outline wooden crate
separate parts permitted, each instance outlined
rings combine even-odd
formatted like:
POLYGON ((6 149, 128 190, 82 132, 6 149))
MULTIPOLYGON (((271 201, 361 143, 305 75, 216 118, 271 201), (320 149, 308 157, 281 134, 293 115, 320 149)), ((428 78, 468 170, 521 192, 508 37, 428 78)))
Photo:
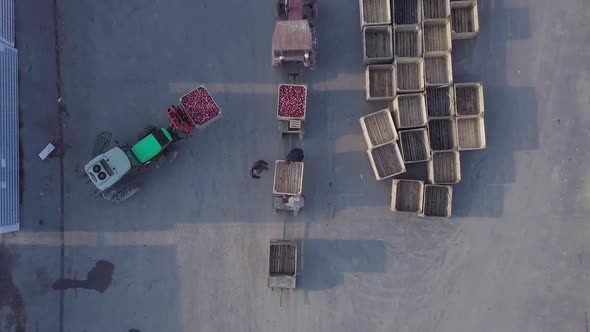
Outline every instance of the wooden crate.
POLYGON ((282 160, 277 160, 275 163, 275 172, 273 186, 273 194, 278 195, 300 195, 302 192, 304 162, 289 162, 282 160))
POLYGON ((457 126, 457 138, 459 150, 478 150, 485 149, 486 147, 485 126, 483 117, 479 116, 477 117, 466 117, 456 118, 457 126))
POLYGON ((268 275, 268 287, 273 288, 285 288, 292 289, 296 288, 297 260, 297 246, 295 241, 289 240, 271 240, 269 248, 269 256, 268 260, 269 264, 268 275))
POLYGON ((424 66, 426 86, 432 86, 447 85, 451 84, 453 80, 452 61, 450 52, 432 52, 424 55, 424 66))
POLYGON ((363 28, 362 38, 363 36, 363 48, 364 64, 384 64, 391 63, 393 59, 393 39, 391 26, 367 26, 363 28))
POLYGON ((430 19, 437 19, 448 18, 451 14, 450 0, 423 0, 423 8, 424 18, 425 22, 430 19))
POLYGON ((389 109, 385 109, 380 111, 361 117, 360 122, 367 146, 370 148, 394 141, 398 139, 398 135, 389 109))
POLYGON ((397 82, 397 93, 415 93, 424 91, 425 84, 424 79, 424 60, 421 58, 396 58, 397 82))
POLYGON ((479 32, 479 25, 477 1, 472 0, 470 1, 455 1, 451 2, 451 17, 452 35, 452 39, 470 39, 475 37, 479 32))
POLYGON ((391 15, 390 0, 359 0, 360 21, 361 27, 369 25, 390 25, 392 22, 391 15))
POLYGON ((453 150, 457 148, 457 136, 456 123, 454 119, 450 118, 446 119, 431 119, 428 124, 430 142, 430 146, 433 151, 440 151, 453 150))
POLYGON ((394 142, 393 142, 366 150, 376 178, 378 180, 382 180, 407 171, 406 170, 398 145, 394 142))
POLYGON ((424 191, 423 210, 420 216, 429 217, 451 217, 452 207, 452 187, 447 185, 432 185, 426 184, 424 191))
POLYGON ((484 113, 483 85, 478 82, 473 83, 458 83, 454 84, 455 93, 456 111, 458 117, 467 116, 482 116, 484 113))
POLYGON ((408 94, 400 95, 391 103, 396 105, 392 107, 394 115, 394 119, 397 129, 408 129, 422 127, 426 126, 427 122, 427 118, 425 102, 424 93, 419 93, 417 94, 408 94))
POLYGON ((426 161, 430 159, 431 155, 428 133, 426 128, 404 130, 399 132, 401 149, 404 162, 406 163, 410 163, 426 161))
POLYGON ((422 0, 392 0, 394 16, 394 25, 405 25, 418 24, 422 23, 422 0))
POLYGON ((429 162, 430 171, 429 173, 431 177, 430 182, 434 184, 455 184, 460 182, 461 178, 460 155, 458 151, 438 151, 432 153, 432 158, 429 162))
POLYGON ((396 74, 395 65, 368 65, 365 71, 366 99, 369 101, 390 101, 394 99, 396 95, 396 74))
POLYGON ((435 20, 428 20, 424 22, 424 53, 439 52, 449 52, 452 50, 451 27, 449 19, 439 19, 435 20))
POLYGON ((426 88, 426 104, 427 112, 429 119, 438 118, 449 118, 455 115, 455 99, 454 94, 455 90, 453 85, 446 85, 444 86, 432 86, 426 88))
POLYGON ((418 58, 423 56, 423 35, 421 25, 416 24, 414 25, 399 25, 394 28, 394 42, 395 58, 403 57, 418 58))
POLYGON ((394 212, 422 213, 424 194, 424 182, 415 180, 404 180, 394 179, 392 182, 391 205, 391 210, 394 212))

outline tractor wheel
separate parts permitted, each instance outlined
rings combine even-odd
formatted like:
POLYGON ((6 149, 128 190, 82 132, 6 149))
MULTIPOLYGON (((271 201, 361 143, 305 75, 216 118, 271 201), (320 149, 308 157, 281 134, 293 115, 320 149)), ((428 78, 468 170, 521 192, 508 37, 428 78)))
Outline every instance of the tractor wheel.
POLYGON ((116 205, 130 198, 134 195, 140 190, 140 186, 137 184, 130 184, 120 187, 114 188, 102 193, 102 197, 112 202, 116 205))
POLYGON ((177 159, 178 155, 178 150, 177 152, 175 145, 171 145, 162 153, 161 158, 155 161, 157 169, 161 166, 162 162, 164 162, 167 164, 171 164, 177 159))
POLYGON ((172 151, 168 151, 165 155, 165 157, 168 162, 168 163, 172 163, 177 159, 178 155, 178 151, 174 150, 170 150, 172 151))
POLYGON ((96 138, 92 154, 92 158, 107 151, 110 145, 112 138, 112 133, 108 132, 100 132, 96 137, 96 138))
POLYGON ((138 140, 140 140, 151 134, 155 133, 158 129, 156 126, 152 125, 147 125, 139 135, 138 133, 138 140))
POLYGON ((174 142, 178 142, 187 139, 189 135, 176 129, 175 127, 171 126, 167 128, 167 129, 171 135, 173 140, 173 144, 174 142))

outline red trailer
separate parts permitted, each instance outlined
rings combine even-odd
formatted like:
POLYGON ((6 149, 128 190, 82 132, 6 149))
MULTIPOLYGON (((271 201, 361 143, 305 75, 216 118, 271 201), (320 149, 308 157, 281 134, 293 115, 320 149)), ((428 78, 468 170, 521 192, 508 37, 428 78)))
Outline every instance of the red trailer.
POLYGON ((179 106, 173 106, 167 110, 167 115, 174 129, 178 132, 189 136, 194 128, 202 128, 210 124, 222 116, 221 110, 207 89, 203 86, 199 86, 181 97, 179 106))

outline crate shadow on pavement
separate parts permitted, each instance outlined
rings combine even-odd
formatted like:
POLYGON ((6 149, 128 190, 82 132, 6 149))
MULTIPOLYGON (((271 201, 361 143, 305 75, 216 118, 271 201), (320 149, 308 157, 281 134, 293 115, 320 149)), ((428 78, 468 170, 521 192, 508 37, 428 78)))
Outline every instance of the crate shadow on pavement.
POLYGON ((387 253, 384 241, 374 240, 340 240, 318 239, 303 239, 299 240, 300 246, 299 267, 300 277, 298 277, 298 288, 305 290, 321 290, 333 288, 343 284, 347 274, 359 272, 362 273, 381 273, 386 272, 386 266, 387 253))
POLYGON ((505 1, 493 2, 483 1, 479 4, 480 24, 480 33, 474 40, 453 41, 454 80, 456 83, 482 81, 484 86, 485 118, 487 149, 480 151, 465 151, 461 153, 461 165, 462 181, 453 189, 453 217, 484 217, 499 218, 504 215, 504 185, 516 183, 515 156, 518 152, 539 149, 537 94, 534 87, 510 85, 508 67, 513 67, 521 61, 529 61, 524 57, 508 60, 507 42, 517 43, 521 40, 527 40, 531 38, 530 22, 528 8, 505 8, 505 1))

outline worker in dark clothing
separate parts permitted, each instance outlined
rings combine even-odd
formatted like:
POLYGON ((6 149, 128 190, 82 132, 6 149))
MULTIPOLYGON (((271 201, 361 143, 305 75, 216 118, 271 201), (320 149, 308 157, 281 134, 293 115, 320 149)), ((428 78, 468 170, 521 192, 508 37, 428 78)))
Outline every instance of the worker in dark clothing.
POLYGON ((262 172, 264 170, 268 169, 268 164, 266 161, 262 160, 258 160, 251 166, 250 170, 250 174, 252 178, 259 179, 262 172))
POLYGON ((293 148, 288 154, 286 158, 287 161, 290 162, 302 162, 304 158, 304 153, 302 149, 300 148, 293 148))

